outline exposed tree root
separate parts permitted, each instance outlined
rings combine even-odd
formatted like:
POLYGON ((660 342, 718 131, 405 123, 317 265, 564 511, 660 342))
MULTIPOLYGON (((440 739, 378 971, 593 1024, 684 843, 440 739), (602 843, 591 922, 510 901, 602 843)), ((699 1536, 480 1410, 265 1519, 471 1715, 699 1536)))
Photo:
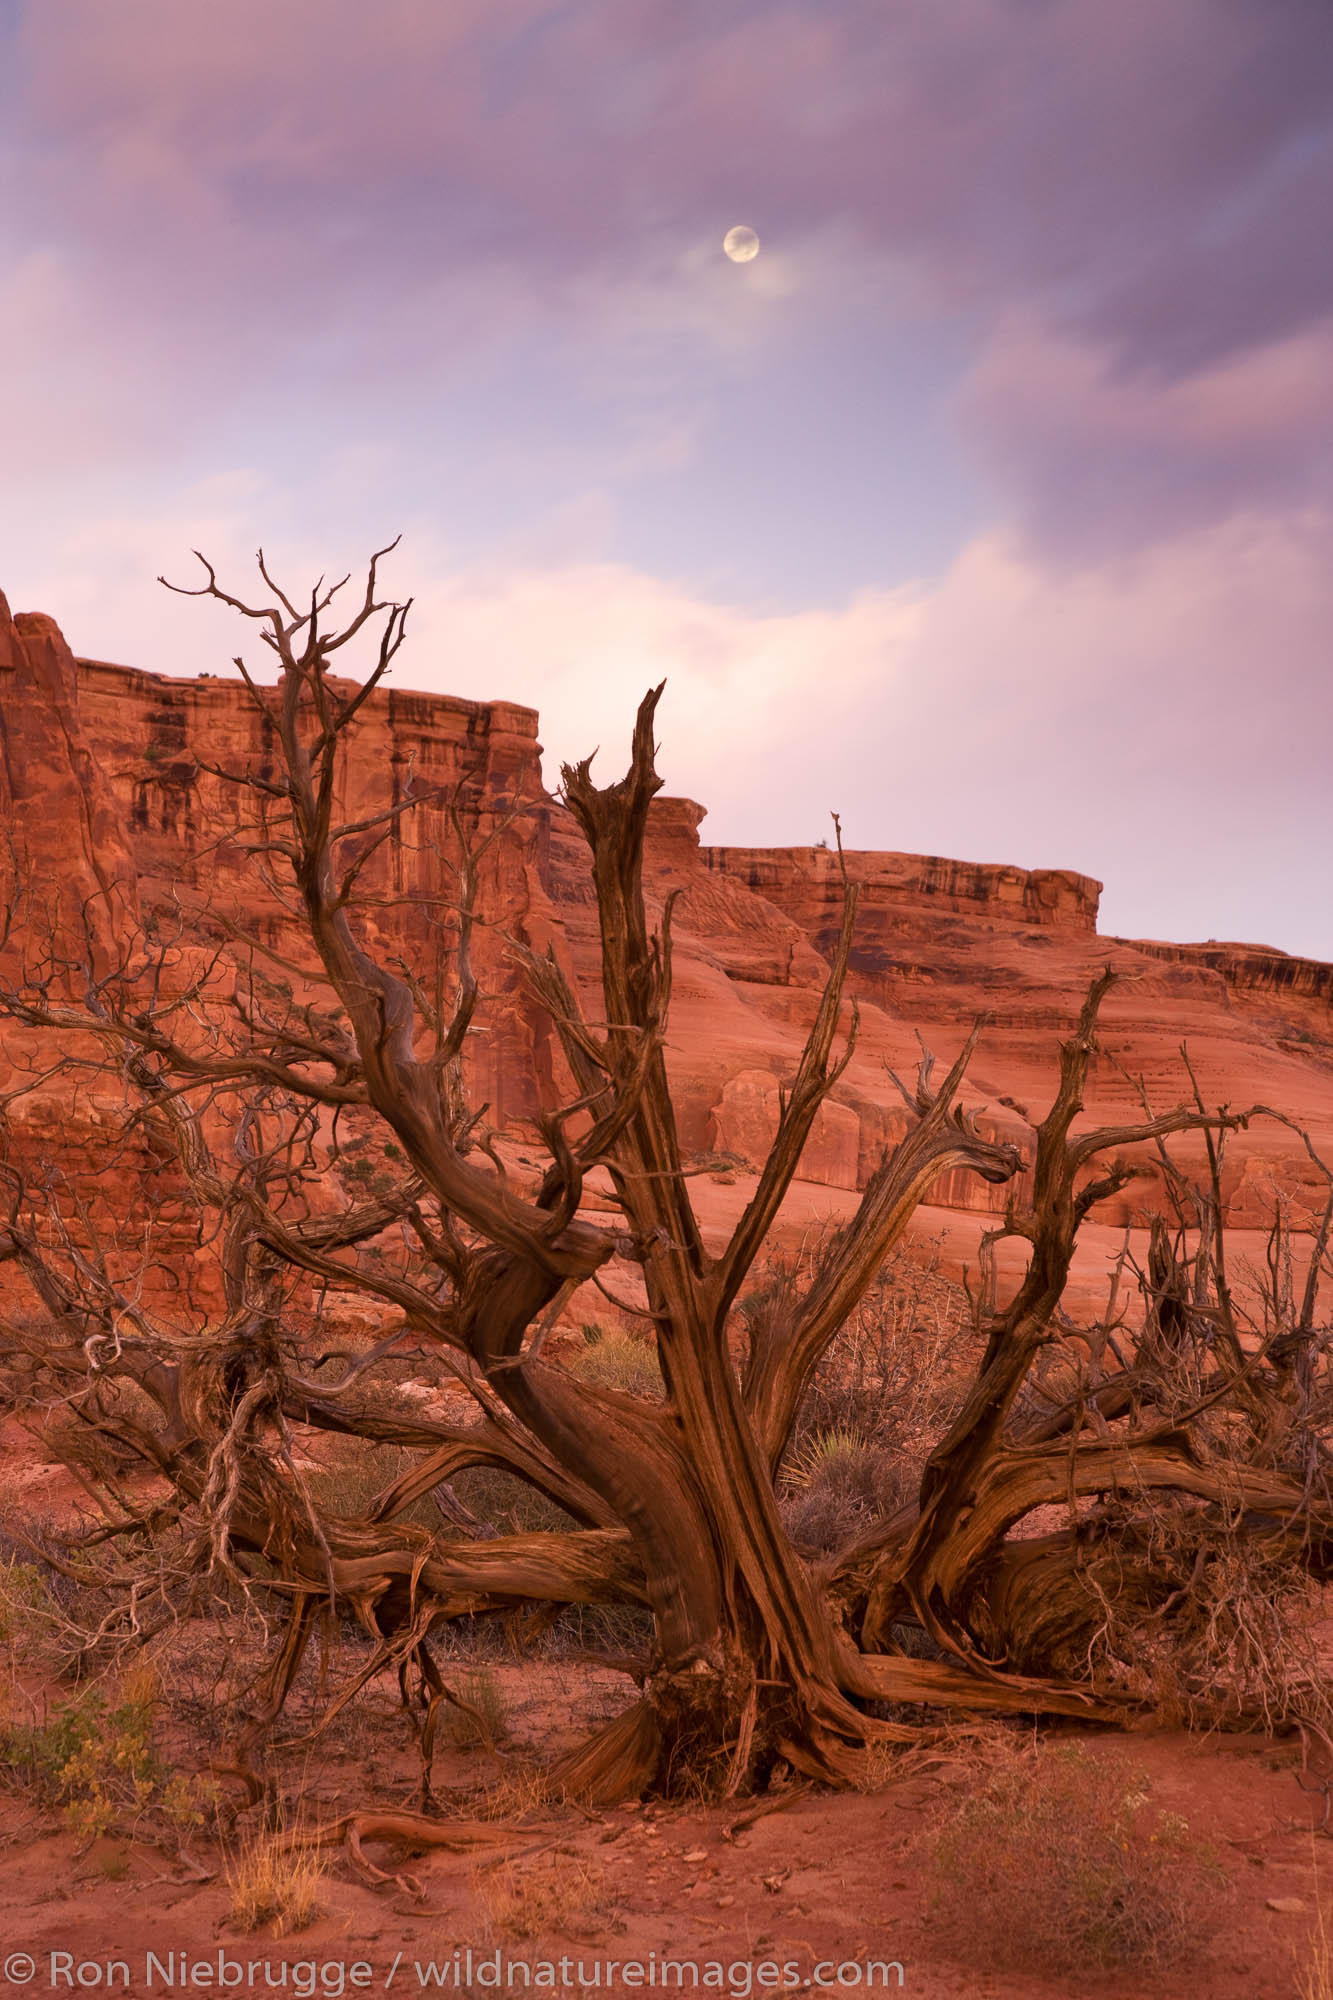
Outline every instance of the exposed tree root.
POLYGON ((526 1852, 550 1843, 533 1840, 533 1829, 508 1828, 496 1823, 434 1820, 410 1811, 367 1809, 291 1833, 282 1844, 291 1850, 343 1846, 357 1871, 371 1884, 391 1882, 406 1892, 420 1898, 424 1889, 416 1877, 398 1871, 381 1869, 364 1854, 364 1843, 371 1841, 398 1844, 415 1851, 439 1850, 460 1855, 503 1851, 526 1852))
POLYGON ((996 1672, 969 1671, 946 1662, 895 1655, 859 1654, 849 1650, 845 1658, 845 1682, 849 1692, 863 1699, 1008 1715, 1057 1715, 1086 1721, 1124 1724, 1136 1705, 1114 1691, 996 1672))
POLYGON ((488 1821, 439 1820, 412 1811, 370 1808, 342 1815, 337 1819, 292 1832, 282 1844, 291 1848, 319 1848, 369 1840, 400 1843, 423 1850, 437 1849, 460 1854, 496 1849, 532 1838, 532 1829, 519 1829, 488 1821))
POLYGON ((583 1743, 554 1762, 543 1775, 542 1789, 553 1800, 566 1796, 598 1807, 641 1796, 658 1774, 662 1751, 662 1740, 656 1713, 650 1701, 640 1699, 583 1743))

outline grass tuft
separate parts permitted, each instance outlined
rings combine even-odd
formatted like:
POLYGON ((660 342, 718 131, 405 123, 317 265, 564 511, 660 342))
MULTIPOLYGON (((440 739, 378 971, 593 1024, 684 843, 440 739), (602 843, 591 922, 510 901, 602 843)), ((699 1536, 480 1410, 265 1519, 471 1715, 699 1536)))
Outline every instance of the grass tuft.
POLYGON ((328 1864, 318 1849, 288 1846, 285 1834, 257 1829, 247 1834, 226 1867, 230 1918, 241 1930, 255 1931, 268 1926, 275 1937, 305 1929, 322 1911, 321 1891, 328 1864))
POLYGON ((655 1347, 651 1341, 632 1337, 620 1332, 598 1330, 598 1337, 589 1339, 590 1327, 584 1326, 584 1345, 571 1360, 572 1369, 581 1379, 602 1388, 660 1401, 665 1398, 665 1389, 655 1347))

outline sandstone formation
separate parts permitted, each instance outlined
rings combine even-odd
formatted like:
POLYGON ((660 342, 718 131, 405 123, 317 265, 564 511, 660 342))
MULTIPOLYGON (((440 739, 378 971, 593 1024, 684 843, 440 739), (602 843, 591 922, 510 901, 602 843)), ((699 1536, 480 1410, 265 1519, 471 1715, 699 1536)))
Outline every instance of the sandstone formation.
MULTIPOLYGON (((847 1190, 861 1183, 909 1117, 890 1070, 907 1077, 920 1057, 918 1035, 946 1064, 980 1012, 989 1018, 964 1095, 988 1132, 1024 1143, 1054 1090, 1056 1050, 1094 973, 1109 961, 1122 976, 1103 1009, 1103 1045, 1087 1116, 1100 1124, 1140 1115, 1139 1080, 1157 1110, 1187 1095, 1183 1042, 1209 1105, 1265 1103, 1293 1116, 1333 1161, 1333 968, 1253 945, 1177 945, 1102 937, 1095 928, 1100 885, 1080 875, 894 854, 848 852, 844 865, 862 890, 851 983, 861 1016, 857 1052, 820 1117, 804 1168, 809 1182, 847 1190)), ((9 614, 0 597, 0 806, 14 836, 2 869, 29 882, 28 932, 58 904, 62 924, 95 905, 99 951, 143 921, 235 958, 247 931, 306 977, 313 959, 256 853, 250 803, 224 774, 269 770, 270 725, 238 679, 176 678, 73 657, 49 617, 9 614)), ((347 819, 411 792, 424 796, 366 872, 374 943, 425 971, 452 934, 457 846, 447 805, 487 847, 476 957, 488 997, 470 1053, 473 1082, 497 1126, 521 1137, 562 1079, 553 1039, 505 951, 507 936, 556 955, 596 1013, 596 917, 581 839, 566 811, 543 786, 536 712, 502 701, 476 702, 387 688, 368 700, 342 784, 347 819)), ((659 908, 674 894, 674 1003, 668 1056, 686 1151, 742 1174, 762 1154, 817 999, 843 896, 839 856, 827 849, 751 850, 700 845, 702 806, 661 798, 650 826, 649 892, 659 908)), ((1260 1118, 1231 1144, 1224 1190, 1237 1225, 1265 1227, 1277 1199, 1322 1208, 1324 1183, 1294 1131, 1260 1118)), ((107 1108, 56 1080, 13 1103, 9 1124, 26 1149, 92 1162, 107 1108)), ((1163 1205, 1160 1185, 1136 1181, 1099 1220, 1125 1223, 1163 1205)), ((934 1191, 935 1205, 983 1209, 1003 1196, 964 1176, 934 1191)), ((34 1059, 28 1037, 9 1032, 0 1059, 0 1087, 34 1059)), ((155 1166, 143 1150, 126 1168, 147 1177, 155 1166)))

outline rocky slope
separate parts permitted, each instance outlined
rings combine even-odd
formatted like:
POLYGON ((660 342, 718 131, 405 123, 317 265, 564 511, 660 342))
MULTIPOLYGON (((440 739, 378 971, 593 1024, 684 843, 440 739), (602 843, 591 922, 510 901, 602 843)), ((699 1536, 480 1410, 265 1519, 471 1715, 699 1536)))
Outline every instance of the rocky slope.
MULTIPOLYGON (((845 867, 862 891, 851 985, 861 1012, 858 1051, 820 1117, 803 1170, 810 1183, 853 1190, 907 1118, 891 1069, 906 1075, 919 1059, 918 1035, 946 1063, 979 1013, 988 1018, 967 1095, 990 1129, 1025 1142, 1053 1092, 1056 1050, 1092 977, 1108 961, 1122 976, 1103 1009, 1103 1050, 1087 1115, 1102 1123, 1137 1115, 1140 1084, 1158 1110, 1185 1096, 1184 1042, 1208 1103, 1271 1104, 1299 1120, 1325 1158, 1333 1159, 1333 969, 1253 945, 1177 945, 1102 937, 1095 928, 1100 885, 1080 875, 894 854, 848 853, 845 867)), ((225 773, 267 773, 273 754, 268 720, 236 679, 175 678, 73 657, 49 617, 10 614, 0 599, 0 805, 14 835, 9 869, 41 887, 24 920, 58 904, 66 924, 95 891, 112 889, 126 935, 142 920, 178 926, 233 953, 239 925, 306 970, 310 956, 255 854, 247 804, 225 773)), ((449 932, 455 846, 446 804, 452 796, 477 834, 488 835, 478 956, 489 999, 471 1053, 475 1083, 499 1123, 521 1133, 560 1079, 549 1027, 528 1000, 503 947, 506 933, 555 951, 595 1005, 596 921, 581 840, 568 815, 543 787, 535 711, 387 688, 368 700, 341 787, 349 820, 412 787, 435 795, 399 826, 367 874, 374 942, 425 967, 449 932)), ((669 1053, 686 1149, 752 1163, 762 1154, 817 1000, 842 901, 839 859, 826 849, 751 850, 700 845, 701 806, 667 798, 655 804, 647 867, 652 900, 677 892, 674 1007, 669 1053)), ((1322 1207, 1322 1179, 1293 1131, 1260 1118, 1231 1145, 1225 1190, 1237 1225, 1263 1225, 1279 1196, 1322 1207)), ((12 1117, 36 1145, 94 1157, 96 1093, 73 1101, 58 1080, 16 1102, 12 1117)), ((935 1188, 936 1204, 984 1208, 998 1193, 964 1178, 935 1188)), ((1128 1221, 1161 1202, 1160 1188, 1135 1182, 1103 1222, 1128 1221)), ((5 1054, 11 1079, 31 1057, 25 1038, 8 1035, 5 1054)))

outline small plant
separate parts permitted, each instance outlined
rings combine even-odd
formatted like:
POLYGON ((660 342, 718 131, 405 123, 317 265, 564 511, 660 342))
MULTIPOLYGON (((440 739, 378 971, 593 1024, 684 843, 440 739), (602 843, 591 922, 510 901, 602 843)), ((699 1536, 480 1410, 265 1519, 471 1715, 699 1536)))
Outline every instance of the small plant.
POLYGON ((893 1740, 871 1741, 865 1751, 861 1773, 857 1781, 857 1788, 860 1792, 868 1794, 878 1791, 902 1776, 903 1764, 901 1744, 893 1740))
POLYGON ((729 1179, 739 1172, 744 1173, 753 1172, 753 1165, 746 1157, 731 1150, 722 1149, 708 1152, 692 1159, 688 1171, 692 1174, 708 1173, 714 1178, 729 1179))
POLYGON ((1213 1925, 1224 1876, 1209 1846, 1195 1836, 1181 1816, 1151 1809, 1147 1783, 1102 1753, 1071 1746, 1045 1751, 1000 1751, 993 1766, 936 1825, 934 1855, 938 1878, 933 1917, 958 1955, 989 1970, 1077 1975, 1115 1967, 1155 1968, 1177 1963, 1199 1947, 1213 1925))
POLYGON ((870 1442, 850 1426, 836 1425, 827 1430, 810 1433, 793 1452, 785 1468, 784 1521, 797 1546, 812 1556, 828 1556, 902 1501, 907 1489, 902 1466, 891 1452, 870 1442))
MULTIPOLYGON (((353 1438, 341 1438, 323 1443, 321 1465, 303 1472, 303 1482, 313 1504, 318 1510, 353 1518, 361 1516, 378 1500, 381 1494, 416 1463, 416 1454, 399 1447, 353 1438)), ((429 1498, 422 1498, 399 1512, 395 1518, 431 1529, 439 1528, 439 1515, 429 1498)))
POLYGON ((788 1483, 794 1488, 807 1488, 821 1479, 840 1477, 858 1464, 866 1449, 866 1439, 850 1426, 841 1425, 814 1434, 792 1454, 786 1469, 788 1483))
POLYGON ((40 1722, 0 1725, 0 1760, 42 1803, 61 1807, 69 1828, 87 1845, 116 1826, 134 1828, 150 1814, 178 1837, 204 1822, 206 1799, 203 1787, 165 1762, 154 1740, 154 1719, 160 1693, 156 1675, 146 1667, 128 1678, 115 1702, 99 1687, 54 1711, 40 1722))
POLYGON ((489 1467, 474 1467, 454 1476, 449 1487, 456 1500, 463 1504, 476 1521, 478 1533, 501 1535, 563 1530, 571 1525, 571 1517, 537 1488, 503 1470, 489 1467))
POLYGON ((268 1925, 275 1937, 305 1929, 322 1910, 321 1891, 327 1864, 319 1849, 294 1844, 289 1834, 265 1830, 249 1833, 227 1865, 230 1919, 241 1929, 252 1932, 268 1925))

